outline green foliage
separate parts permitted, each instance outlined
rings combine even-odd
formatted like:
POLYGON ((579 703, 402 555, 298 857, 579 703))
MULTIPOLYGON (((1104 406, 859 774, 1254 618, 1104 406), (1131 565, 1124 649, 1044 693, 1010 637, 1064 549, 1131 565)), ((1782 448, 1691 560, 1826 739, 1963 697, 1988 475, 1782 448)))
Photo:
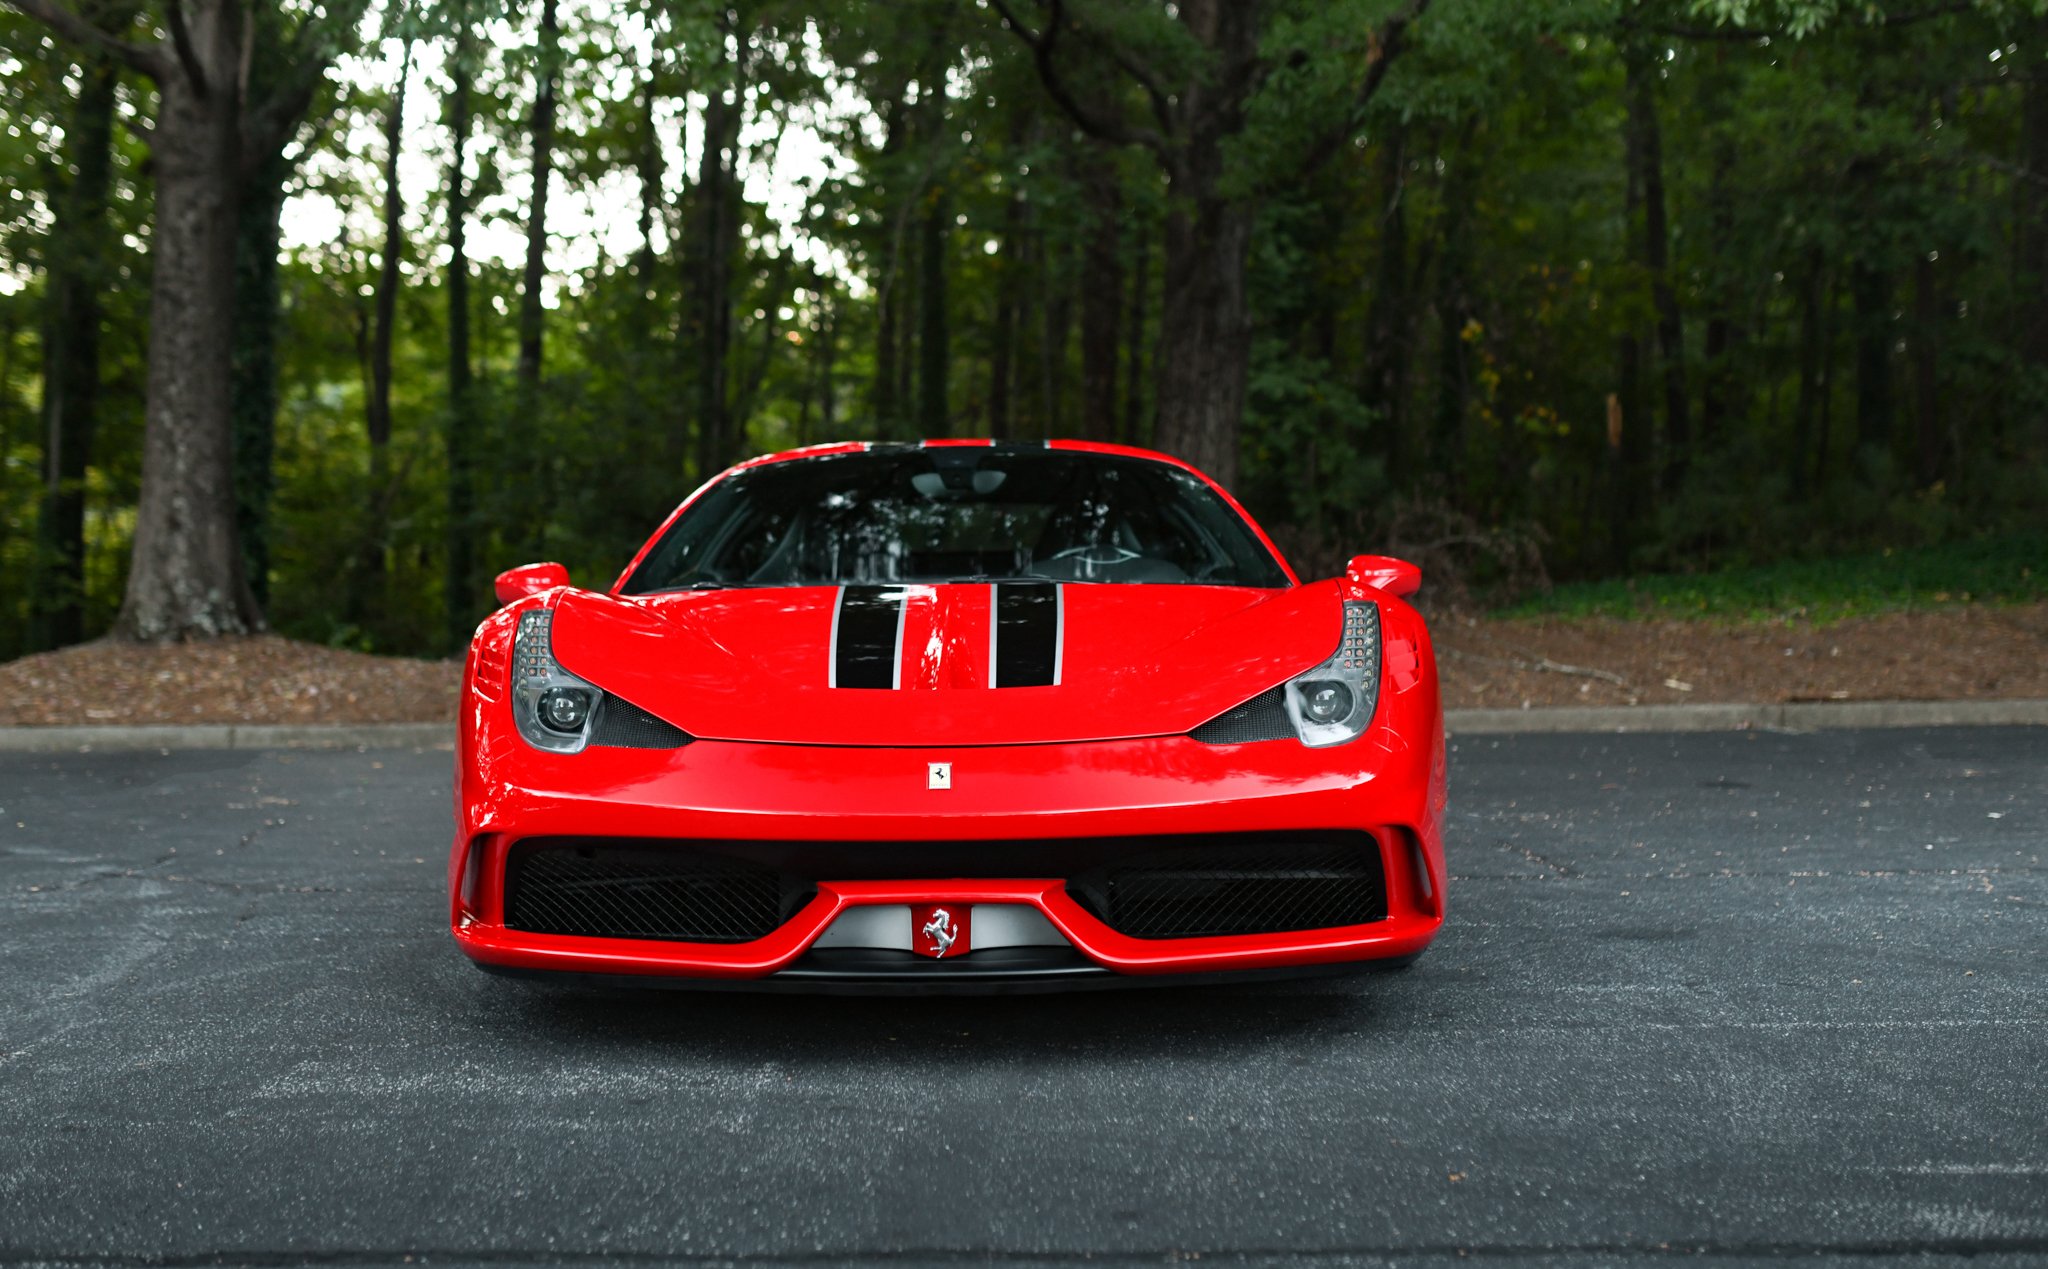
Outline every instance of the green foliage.
POLYGON ((1953 542, 1943 546, 1841 555, 1687 575, 1659 574, 1563 585, 1548 595, 1502 610, 1500 615, 1522 617, 1703 618, 1725 620, 1795 619, 1822 623, 1881 612, 1919 609, 1966 603, 2021 603, 2048 600, 2048 536, 2019 535, 1953 542))
MULTIPOLYGON (((1397 534, 1477 586, 1569 581, 1539 611, 1833 614, 1951 597, 2035 598, 2048 502, 2048 377, 2040 337, 2041 141, 2024 121, 2048 52, 2042 0, 1884 8, 1842 0, 1434 0, 1368 106, 1357 97, 1393 0, 1271 0, 1241 130, 1226 148, 1230 193, 1255 205, 1240 496, 1307 556, 1331 562, 1397 534), (1665 276, 1648 263, 1642 165, 1630 147, 1623 51, 1647 59, 1669 223, 1665 276), (1683 319, 1675 366, 1657 336, 1661 280, 1683 319), (1676 369, 1691 429, 1681 445, 1665 387, 1676 369), (1615 422, 1645 456, 1632 472, 1609 436, 1615 422), (1636 588, 1597 580, 1635 570, 1658 574, 1636 588)), ((524 403, 513 382, 523 233, 538 6, 496 0, 374 4, 353 31, 333 25, 349 6, 290 6, 294 31, 333 47, 361 46, 317 100, 286 189, 338 229, 288 250, 281 266, 271 619, 287 634, 382 651, 447 652, 448 392, 448 59, 465 22, 476 119, 470 155, 476 509, 466 530, 484 575, 542 553, 598 585, 697 483, 702 371, 716 364, 744 453, 839 438, 910 438, 922 416, 919 332, 947 328, 946 430, 1037 438, 1082 432, 1145 445, 1153 435, 1165 258, 1190 204, 1153 151, 1092 141, 1048 96, 1029 52, 986 8, 936 0, 564 1, 553 250, 540 392, 524 403), (373 465, 364 429, 366 334, 378 275, 382 117, 398 38, 416 42, 407 204, 389 464, 373 465), (701 160, 708 93, 737 93, 736 189, 712 207, 701 160), (726 270, 730 336, 716 342, 705 269, 726 270), (940 289, 921 268, 920 231, 939 211, 940 289), (1084 344, 1084 324, 1109 296, 1113 347, 1084 344), (1104 419, 1084 409, 1106 367, 1116 408, 1104 419), (699 233, 716 209, 738 230, 714 245, 699 233)), ((0 657, 21 651, 44 449, 39 411, 41 272, 77 53, 0 8, 0 657)), ((89 486, 88 624, 103 630, 118 603, 138 479, 150 189, 147 85, 124 85, 105 332, 102 431, 89 486)), ((1159 113, 1142 82, 1213 86, 1223 71, 1171 8, 1146 0, 1069 0, 1063 65, 1088 104, 1146 126, 1159 113)))

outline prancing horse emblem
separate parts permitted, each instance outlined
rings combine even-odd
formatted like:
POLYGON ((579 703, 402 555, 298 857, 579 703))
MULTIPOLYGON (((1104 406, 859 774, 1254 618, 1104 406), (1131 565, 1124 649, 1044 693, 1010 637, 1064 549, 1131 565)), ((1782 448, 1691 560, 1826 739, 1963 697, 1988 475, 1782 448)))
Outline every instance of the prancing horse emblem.
POLYGON ((922 933, 932 944, 934 949, 931 954, 936 958, 943 957, 957 939, 959 933, 952 925, 951 915, 946 908, 936 908, 930 920, 922 928, 922 933))

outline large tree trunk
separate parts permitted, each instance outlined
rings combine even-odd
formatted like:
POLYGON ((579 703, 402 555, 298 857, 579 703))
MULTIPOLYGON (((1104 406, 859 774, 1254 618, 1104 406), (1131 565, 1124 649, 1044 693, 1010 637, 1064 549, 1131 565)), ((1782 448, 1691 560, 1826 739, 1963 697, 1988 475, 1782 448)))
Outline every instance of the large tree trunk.
MULTIPOLYGON (((1236 150, 1245 128, 1247 105, 1267 75, 1259 45, 1265 22, 1262 0, 1182 0, 1171 10, 1184 31, 1205 53, 1189 80, 1162 87, 1135 61, 1093 30, 1082 35, 1143 84, 1153 104, 1153 124, 1131 128, 1116 105, 1126 87, 1088 94, 1094 104, 1084 106, 1054 49, 1062 33, 1081 26, 1065 20, 1061 4, 1048 5, 1048 29, 1036 32, 1009 0, 990 0, 1013 30, 1033 48, 1039 73, 1056 102, 1084 132, 1109 143, 1147 145, 1168 176, 1159 357, 1156 361, 1155 445, 1196 463, 1225 485, 1235 482, 1251 347, 1245 278, 1250 238, 1261 190, 1277 184, 1272 178, 1240 184, 1248 172, 1227 172, 1226 151, 1236 150)), ((1428 0, 1411 0, 1370 34, 1374 55, 1341 119, 1311 140, 1298 171, 1310 172, 1354 134, 1410 24, 1427 6, 1428 0)), ((1099 80, 1105 62, 1089 68, 1099 80)))
POLYGON ((75 174, 54 201, 56 213, 48 247, 44 330, 43 417, 45 432, 45 491, 39 518, 38 575, 33 598, 32 647, 51 648, 79 642, 83 637, 85 480, 97 428, 102 277, 110 183, 111 134, 120 68, 110 56, 88 56, 65 136, 65 161, 75 174))
POLYGON ((1082 183, 1087 193, 1091 218, 1083 249, 1080 326, 1081 330, 1082 389, 1080 433, 1091 440, 1110 441, 1117 436, 1119 407, 1117 385, 1120 328, 1123 322, 1122 203, 1118 167, 1105 152, 1089 151, 1083 164, 1082 183))
POLYGON ((467 3, 459 10, 457 34, 450 65, 452 88, 448 103, 452 153, 448 179, 447 211, 450 256, 446 284, 448 347, 447 377, 448 409, 446 440, 447 482, 447 528, 445 588, 445 612, 449 647, 462 648, 476 619, 474 550, 475 524, 474 447, 475 428, 469 303, 470 267, 465 249, 471 196, 464 168, 472 124, 475 47, 467 3))
POLYGON ((155 217, 151 247, 153 270, 143 466, 131 571, 116 629, 127 637, 151 641, 214 636, 260 628, 261 617, 246 579, 237 530, 232 465, 230 362, 234 300, 234 250, 240 158, 237 77, 242 41, 241 7, 225 2, 187 8, 193 58, 208 82, 204 91, 183 73, 163 77, 154 129, 155 217))
POLYGON ((1173 202, 1166 217, 1159 358, 1156 369, 1156 445, 1191 463, 1228 488, 1235 484, 1238 470, 1238 447, 1247 382, 1250 336, 1245 276, 1254 212, 1250 204, 1216 194, 1217 167, 1208 166, 1173 182, 1173 202))

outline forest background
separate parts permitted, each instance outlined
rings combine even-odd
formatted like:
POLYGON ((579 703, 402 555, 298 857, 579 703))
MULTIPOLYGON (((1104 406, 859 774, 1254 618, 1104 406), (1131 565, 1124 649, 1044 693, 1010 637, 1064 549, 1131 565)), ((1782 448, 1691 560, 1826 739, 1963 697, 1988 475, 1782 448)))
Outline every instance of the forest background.
POLYGON ((1946 543, 2031 551, 2048 518, 2048 21, 2040 1, 1650 0, 332 0, 8 0, 0 36, 0 659, 115 632, 168 639, 268 625, 296 637, 379 652, 449 653, 489 607, 489 575, 526 559, 565 560, 580 583, 605 585, 644 535, 703 478, 744 455, 830 439, 1075 436, 1161 446, 1223 477, 1313 574, 1362 549, 1407 553, 1480 596, 1502 601, 1559 579, 1678 572, 1946 543))

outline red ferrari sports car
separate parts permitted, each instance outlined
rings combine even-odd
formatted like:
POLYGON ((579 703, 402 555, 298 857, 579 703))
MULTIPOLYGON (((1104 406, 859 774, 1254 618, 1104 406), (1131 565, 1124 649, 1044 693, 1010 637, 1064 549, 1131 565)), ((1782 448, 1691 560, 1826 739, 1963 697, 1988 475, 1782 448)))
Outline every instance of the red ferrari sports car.
POLYGON ((463 674, 451 888, 452 935, 468 957, 496 972, 633 976, 639 981, 858 991, 1021 990, 1406 963, 1425 949, 1443 922, 1445 758, 1436 668, 1409 563, 1361 555, 1341 578, 1303 584, 1250 516, 1220 487, 1180 461, 1144 450, 1089 443, 978 443, 824 445, 749 461, 714 478, 679 507, 607 591, 572 588, 561 565, 528 564, 498 578, 500 609, 479 626, 463 674))

